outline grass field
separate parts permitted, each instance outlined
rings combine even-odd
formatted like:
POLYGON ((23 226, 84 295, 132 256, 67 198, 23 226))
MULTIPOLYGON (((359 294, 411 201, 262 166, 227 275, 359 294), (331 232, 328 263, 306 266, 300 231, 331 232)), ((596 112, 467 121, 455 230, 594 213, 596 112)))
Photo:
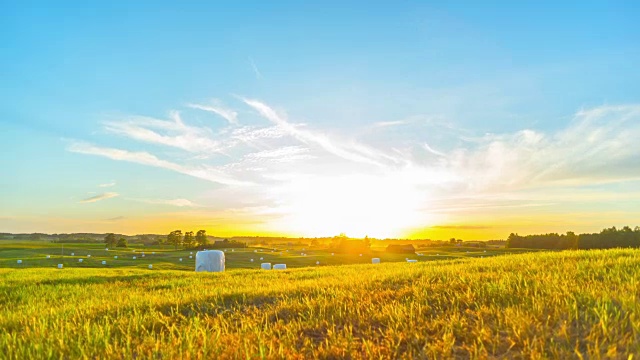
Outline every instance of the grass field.
MULTIPOLYGON (((22 268, 45 267, 56 268, 58 264, 63 264, 64 268, 134 268, 147 269, 150 263, 154 269, 194 271, 196 251, 184 250, 176 250, 167 246, 143 246, 105 250, 104 244, 64 244, 64 248, 59 244, 31 241, 18 242, 0 241, 0 268, 22 268), (18 264, 16 260, 22 260, 22 264, 18 264), (107 261, 107 265, 102 265, 102 261, 107 261), (79 259, 83 260, 80 264, 79 259)), ((261 262, 284 263, 290 268, 316 266, 359 264, 371 263, 371 257, 380 257, 382 262, 404 262, 406 258, 424 261, 455 259, 467 257, 486 257, 532 251, 528 249, 471 248, 455 247, 427 248, 419 251, 414 255, 384 253, 383 249, 366 254, 333 254, 328 249, 311 249, 301 246, 277 247, 271 248, 253 248, 226 250, 226 269, 242 268, 259 269, 261 262)))
MULTIPOLYGON (((0 357, 12 359, 54 358, 293 358, 562 358, 629 358, 640 353, 640 250, 609 250, 520 254, 481 258, 470 257, 439 261, 308 267, 275 272, 246 269, 234 269, 221 273, 196 273, 192 271, 139 269, 134 267, 55 269, 49 266, 20 269, 0 268, 0 357)), ((167 267, 178 267, 167 258, 167 267)))

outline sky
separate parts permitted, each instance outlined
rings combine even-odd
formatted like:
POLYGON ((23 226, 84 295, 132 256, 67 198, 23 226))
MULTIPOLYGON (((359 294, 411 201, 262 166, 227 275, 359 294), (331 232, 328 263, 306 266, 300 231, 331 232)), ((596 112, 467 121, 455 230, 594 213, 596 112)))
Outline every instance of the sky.
POLYGON ((251 235, 306 237, 346 235, 351 237, 461 239, 470 240, 505 239, 510 233, 595 232, 609 226, 640 225, 640 4, 635 1, 490 1, 300 2, 230 1, 226 2, 114 1, 57 2, 2 1, 0 9, 0 232, 111 232, 131 234, 205 230, 216 236, 251 235))

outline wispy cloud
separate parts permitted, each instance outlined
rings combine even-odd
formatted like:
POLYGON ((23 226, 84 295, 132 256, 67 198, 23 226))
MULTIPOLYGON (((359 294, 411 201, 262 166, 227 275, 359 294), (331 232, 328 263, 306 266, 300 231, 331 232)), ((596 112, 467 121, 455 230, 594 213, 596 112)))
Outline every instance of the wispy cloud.
POLYGON ((187 104, 188 107, 205 111, 214 113, 227 120, 230 124, 234 125, 238 124, 238 113, 232 109, 225 107, 218 99, 214 99, 208 104, 197 104, 193 103, 187 104))
POLYGON ((463 230, 464 224, 488 224, 491 220, 455 217, 470 214, 505 216, 520 212, 542 212, 551 206, 557 208, 575 198, 594 202, 606 200, 610 191, 594 194, 578 190, 609 183, 640 179, 640 148, 636 143, 640 135, 640 105, 606 106, 578 111, 570 123, 560 130, 523 129, 503 134, 486 134, 483 129, 463 130, 425 121, 416 129, 417 120, 377 123, 383 131, 371 131, 371 125, 338 130, 289 120, 286 113, 258 100, 241 98, 244 105, 261 115, 252 125, 227 126, 217 131, 191 125, 175 112, 169 120, 140 117, 130 117, 105 124, 109 133, 123 135, 136 142, 133 146, 159 144, 172 148, 160 150, 132 151, 121 148, 103 147, 84 142, 71 142, 68 151, 165 169, 226 186, 211 189, 207 194, 200 194, 198 204, 185 199, 143 200, 148 203, 189 208, 199 206, 204 214, 212 209, 253 209, 257 222, 263 221, 268 212, 270 224, 289 230, 293 224, 308 224, 309 231, 343 231, 359 221, 372 223, 382 230, 386 219, 395 219, 397 225, 425 228, 440 223, 442 229, 463 230), (438 136, 446 129, 447 137, 438 136))
POLYGON ((114 192, 108 192, 101 194, 97 195, 81 200, 80 203, 91 203, 96 202, 107 199, 112 198, 119 196, 119 194, 114 192))
POLYGON ((372 125, 374 127, 380 128, 396 126, 404 125, 408 123, 408 121, 402 120, 398 120, 396 121, 391 121, 377 122, 372 125))
POLYGON ((98 187, 104 188, 108 187, 112 187, 116 185, 116 182, 109 182, 111 183, 107 183, 99 184, 98 187))
POLYGON ((103 124, 106 131, 143 142, 173 147, 195 153, 218 153, 223 151, 224 147, 221 142, 213 139, 213 133, 210 129, 190 126, 186 125, 182 120, 178 112, 172 112, 171 115, 172 120, 162 120, 143 117, 131 117, 118 121, 108 121, 103 124))
POLYGON ((288 147, 277 148, 279 149, 266 150, 249 154, 245 156, 245 159, 255 161, 266 161, 289 162, 301 160, 306 160, 315 158, 309 154, 309 149, 297 146, 286 146, 288 147))
POLYGON ((245 103, 257 111, 260 115, 278 125, 282 130, 306 144, 314 144, 332 154, 347 160, 379 166, 385 166, 379 161, 392 159, 393 158, 367 146, 358 143, 354 141, 336 141, 327 135, 318 132, 302 129, 289 122, 284 115, 280 115, 273 109, 261 101, 243 98, 242 99, 245 103))
POLYGON ((133 200, 142 202, 150 204, 163 205, 167 205, 179 207, 200 207, 201 205, 196 204, 189 200, 182 198, 176 199, 131 199, 133 200))
POLYGON ((123 220, 127 218, 124 216, 117 216, 115 217, 111 217, 113 218, 104 219, 107 221, 113 222, 123 220))
POLYGON ((252 58, 250 57, 249 56, 248 61, 257 79, 259 80, 263 79, 263 75, 262 74, 259 70, 256 64, 252 58))
POLYGON ((124 161, 171 170, 180 173, 188 175, 205 180, 228 185, 235 185, 239 186, 248 185, 248 182, 237 180, 223 173, 214 167, 206 166, 195 167, 195 168, 183 166, 169 161, 159 159, 154 155, 144 152, 131 152, 126 150, 111 148, 98 147, 88 143, 80 142, 74 142, 68 148, 69 151, 77 153, 100 156, 115 160, 124 161))

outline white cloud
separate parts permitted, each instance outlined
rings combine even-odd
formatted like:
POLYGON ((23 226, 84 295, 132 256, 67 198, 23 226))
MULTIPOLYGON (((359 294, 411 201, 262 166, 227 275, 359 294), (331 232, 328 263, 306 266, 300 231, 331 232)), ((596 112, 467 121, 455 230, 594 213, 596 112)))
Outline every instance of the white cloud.
POLYGON ((259 70, 256 64, 252 58, 250 57, 249 56, 248 60, 251 67, 257 79, 259 80, 263 79, 263 75, 262 74, 259 70))
POLYGON ((388 127, 404 125, 408 123, 408 121, 400 120, 396 120, 398 121, 391 121, 377 122, 373 124, 373 127, 383 128, 388 127))
POLYGON ((101 194, 97 195, 78 201, 81 203, 91 203, 96 202, 107 199, 112 198, 119 196, 119 194, 114 192, 108 192, 101 194))
POLYGON ((210 129, 190 126, 184 124, 178 112, 171 112, 172 121, 153 119, 145 117, 130 117, 121 121, 109 121, 104 123, 105 130, 112 133, 125 136, 132 139, 144 142, 178 148, 189 152, 198 153, 218 153, 223 151, 225 147, 221 142, 213 139, 214 134, 210 129))
POLYGON ((109 182, 111 183, 107 183, 99 184, 98 187, 104 188, 108 187, 112 187, 116 185, 116 182, 109 182))
POLYGON ((281 148, 266 150, 249 154, 245 156, 245 159, 251 161, 266 161, 289 162, 301 160, 306 160, 315 158, 309 154, 309 149, 297 146, 288 146, 281 148))
MULTIPOLYGON (((569 202, 567 197, 541 196, 553 190, 563 194, 581 187, 640 178, 640 147, 636 145, 640 134, 640 106, 607 106, 579 111, 565 128, 555 131, 525 129, 508 133, 476 136, 469 130, 457 130, 455 126, 447 127, 447 138, 439 137, 443 127, 439 124, 422 124, 416 129, 418 121, 393 129, 393 137, 385 136, 377 142, 363 139, 363 133, 379 135, 392 131, 371 131, 371 125, 351 130, 354 135, 325 128, 318 129, 292 122, 281 112, 258 100, 242 99, 245 104, 259 113, 265 123, 225 128, 218 132, 187 125, 176 113, 171 121, 142 117, 128 118, 117 125, 109 122, 110 132, 122 134, 141 143, 171 145, 174 151, 156 155, 143 151, 137 152, 76 142, 69 145, 69 151, 161 168, 229 186, 213 189, 200 202, 203 208, 229 209, 234 208, 255 209, 255 216, 260 219, 267 211, 276 225, 288 226, 285 219, 307 222, 315 229, 336 229, 349 225, 349 218, 364 222, 372 218, 377 225, 380 214, 401 214, 396 225, 408 226, 407 219, 420 225, 434 220, 428 214, 460 214, 475 210, 485 213, 525 209, 543 209, 551 204, 569 202), (337 206, 341 208, 334 217, 324 214, 337 206), (225 155, 212 158, 208 155, 222 150, 225 155), (366 212, 351 203, 346 206, 343 202, 361 203, 366 212), (296 218, 295 213, 304 214, 310 219, 296 218), (359 211, 362 216, 351 217, 350 213, 359 211), (313 202, 318 202, 321 206, 313 208, 313 202), (188 156, 174 149, 184 150, 188 156)), ((185 199, 146 200, 150 203, 186 207, 200 206, 185 199)), ((584 192, 575 192, 575 196, 590 201, 603 201, 609 192, 605 191, 596 198, 584 192)), ((406 122, 379 123, 379 127, 386 128, 406 122)))
POLYGON ((248 185, 248 182, 237 180, 225 174, 216 168, 204 165, 199 167, 188 167, 164 160, 162 160, 153 155, 146 152, 133 152, 119 149, 98 147, 91 144, 80 142, 74 142, 68 148, 69 151, 77 153, 101 156, 115 160, 131 162, 170 170, 205 180, 228 185, 248 185))
POLYGON ((132 199, 134 200, 151 204, 163 205, 167 205, 179 207, 199 207, 200 205, 194 203, 189 200, 182 198, 176 199, 132 199))
POLYGON ((220 116, 226 120, 231 124, 236 125, 238 122, 237 118, 238 114, 237 112, 231 109, 226 107, 217 99, 213 99, 210 104, 197 104, 193 103, 187 104, 188 107, 205 111, 214 113, 220 116))
POLYGON ((300 129, 287 121, 286 117, 277 113, 276 111, 261 101, 243 98, 242 100, 248 105, 256 110, 263 117, 271 121, 280 127, 283 131, 296 138, 300 141, 307 144, 314 144, 319 146, 326 151, 341 158, 355 162, 379 166, 385 166, 380 160, 395 160, 395 159, 365 145, 360 144, 354 141, 337 141, 325 134, 308 130, 300 129))

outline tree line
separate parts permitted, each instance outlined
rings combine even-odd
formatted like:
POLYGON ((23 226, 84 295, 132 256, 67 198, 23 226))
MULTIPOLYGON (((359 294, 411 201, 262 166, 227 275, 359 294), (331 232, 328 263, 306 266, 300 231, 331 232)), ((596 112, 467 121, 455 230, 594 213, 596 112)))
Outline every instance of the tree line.
POLYGON ((508 237, 506 245, 507 248, 559 249, 596 249, 619 248, 640 247, 640 227, 636 226, 634 230, 627 226, 620 229, 613 227, 604 229, 599 233, 586 233, 577 235, 573 232, 568 232, 564 234, 553 233, 522 236, 512 233, 508 237))

